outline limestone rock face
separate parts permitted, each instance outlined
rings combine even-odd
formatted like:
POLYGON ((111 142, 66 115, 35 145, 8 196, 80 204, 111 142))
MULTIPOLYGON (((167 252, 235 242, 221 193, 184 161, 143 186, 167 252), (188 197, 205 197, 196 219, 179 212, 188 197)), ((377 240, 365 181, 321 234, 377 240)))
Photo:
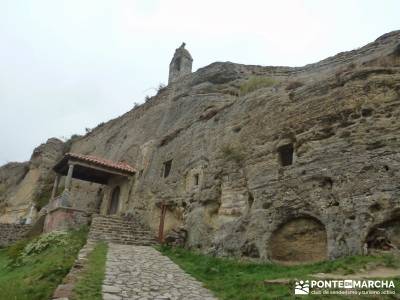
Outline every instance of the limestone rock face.
POLYGON ((37 147, 34 151, 29 162, 21 163, 10 163, 0 167, 0 206, 1 210, 0 217, 0 223, 16 223, 21 222, 28 217, 33 205, 36 210, 48 200, 54 179, 54 175, 51 169, 56 162, 61 156, 64 150, 64 143, 58 139, 52 138, 45 143, 37 147))
MULTIPOLYGON (((161 202, 168 205, 165 221, 165 231, 183 227, 187 232, 186 246, 198 248, 205 252, 217 255, 246 256, 263 260, 274 259, 273 253, 279 253, 280 246, 285 252, 277 258, 282 260, 301 259, 301 254, 287 247, 298 247, 307 254, 303 258, 333 258, 345 255, 360 253, 371 232, 389 223, 393 242, 398 240, 399 230, 393 227, 400 216, 400 61, 400 32, 396 31, 385 35, 362 48, 340 54, 317 63, 298 68, 250 66, 230 63, 214 63, 172 83, 147 102, 120 117, 99 126, 85 136, 72 143, 71 152, 95 155, 118 161, 124 161, 136 167, 138 173, 130 186, 129 197, 120 205, 120 213, 130 213, 138 216, 156 231, 159 224, 161 202), (316 250, 312 245, 315 240, 320 241, 316 250)), ((101 186, 74 180, 72 190, 75 206, 86 209, 98 202, 101 186)), ((8 204, 16 201, 6 197, 8 204)))

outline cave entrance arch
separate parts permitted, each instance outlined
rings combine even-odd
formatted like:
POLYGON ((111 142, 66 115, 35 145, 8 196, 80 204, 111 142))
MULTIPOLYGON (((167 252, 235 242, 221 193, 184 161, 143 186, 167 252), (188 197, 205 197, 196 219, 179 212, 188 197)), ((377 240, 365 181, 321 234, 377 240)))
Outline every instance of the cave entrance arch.
POLYGON ((117 213, 118 212, 120 197, 120 190, 119 186, 118 186, 113 189, 111 198, 110 203, 108 214, 109 215, 113 215, 117 213))
POLYGON ((275 231, 273 233, 270 240, 270 255, 272 260, 280 262, 294 263, 311 262, 321 261, 327 259, 327 236, 325 226, 320 221, 315 218, 306 216, 307 217, 298 217, 283 224, 275 231))

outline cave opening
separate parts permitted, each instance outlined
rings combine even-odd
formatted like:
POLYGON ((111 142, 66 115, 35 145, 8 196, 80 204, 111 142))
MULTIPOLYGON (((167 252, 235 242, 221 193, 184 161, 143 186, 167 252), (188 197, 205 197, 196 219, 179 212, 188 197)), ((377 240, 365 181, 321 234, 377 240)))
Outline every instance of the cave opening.
POLYGON ((278 150, 280 162, 282 166, 287 166, 292 165, 293 161, 293 155, 294 149, 293 144, 287 144, 279 147, 278 150))

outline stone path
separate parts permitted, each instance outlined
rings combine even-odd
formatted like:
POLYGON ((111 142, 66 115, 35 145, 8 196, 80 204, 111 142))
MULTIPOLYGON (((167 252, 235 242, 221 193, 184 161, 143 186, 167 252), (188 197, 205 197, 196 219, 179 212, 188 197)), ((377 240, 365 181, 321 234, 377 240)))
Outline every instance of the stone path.
POLYGON ((163 255, 152 247, 146 246, 119 245, 110 243, 107 256, 105 279, 102 286, 104 300, 122 300, 129 299, 152 300, 216 300, 209 290, 205 289, 200 283, 181 269, 167 257, 163 255))

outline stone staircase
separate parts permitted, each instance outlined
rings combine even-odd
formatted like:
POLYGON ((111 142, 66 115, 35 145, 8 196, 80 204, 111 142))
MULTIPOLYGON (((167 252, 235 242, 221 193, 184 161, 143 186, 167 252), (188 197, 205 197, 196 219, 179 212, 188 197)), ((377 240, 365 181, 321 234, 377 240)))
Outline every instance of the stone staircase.
POLYGON ((97 214, 92 216, 92 221, 89 233, 88 239, 92 241, 103 241, 127 245, 137 245, 148 246, 157 244, 157 240, 152 232, 137 221, 127 221, 120 217, 100 215, 97 214))

